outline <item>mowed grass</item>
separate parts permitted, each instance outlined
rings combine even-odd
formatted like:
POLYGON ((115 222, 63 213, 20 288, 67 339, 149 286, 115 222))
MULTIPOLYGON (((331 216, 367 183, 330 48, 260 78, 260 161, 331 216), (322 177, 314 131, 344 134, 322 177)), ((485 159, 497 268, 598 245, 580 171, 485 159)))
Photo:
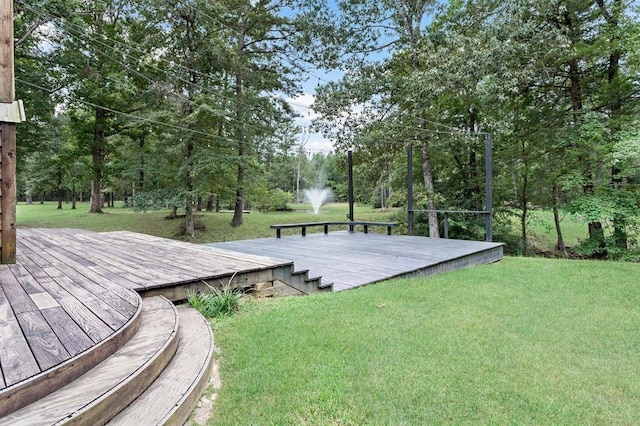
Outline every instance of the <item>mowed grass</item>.
POLYGON ((342 293, 247 302, 238 316, 214 323, 216 342, 220 349, 222 384, 213 412, 212 425, 305 425, 529 424, 637 424, 640 412, 640 265, 628 263, 571 261, 507 257, 499 263, 426 278, 385 282, 342 293))
MULTIPOLYGON (((389 424, 636 424, 640 414, 640 265, 631 263, 568 261, 507 257, 499 263, 423 279, 393 281, 343 293, 245 302, 238 316, 214 322, 216 342, 221 349, 222 386, 214 407, 212 424, 334 425, 389 424)), ((125 208, 106 209, 105 215, 91 215, 85 202, 75 210, 50 204, 18 205, 18 227, 67 227, 101 231, 128 230, 177 239, 179 220, 166 220, 167 211, 141 213, 125 208)), ((345 219, 348 208, 345 204, 328 204, 317 217, 309 213, 310 206, 295 206, 302 211, 247 214, 243 227, 230 228, 231 213, 197 213, 197 220, 206 227, 195 241, 202 242, 273 236, 270 224, 345 219)), ((356 219, 388 221, 392 214, 357 205, 356 219)), ((584 225, 575 223, 576 242, 584 225)), ((539 221, 541 236, 548 227, 539 221)))
MULTIPOLYGON (((78 203, 77 209, 71 210, 69 203, 64 205, 62 210, 57 210, 57 203, 50 202, 42 205, 36 204, 27 205, 21 202, 17 207, 17 217, 18 227, 67 228, 76 228, 99 232, 125 230, 163 237, 188 239, 180 234, 180 227, 185 223, 183 219, 167 219, 170 210, 142 212, 123 207, 105 208, 105 214, 89 214, 89 203, 78 203)), ((204 229, 198 230, 194 242, 214 242, 275 236, 275 231, 269 228, 273 224, 310 222, 323 221, 344 221, 348 212, 348 205, 343 203, 324 204, 318 216, 313 214, 311 206, 305 204, 293 205, 296 210, 288 212, 273 212, 263 213, 256 211, 244 215, 244 225, 234 228, 230 224, 233 214, 229 212, 219 213, 202 211, 195 214, 195 219, 198 224, 203 225, 204 229)), ((359 220, 389 221, 393 211, 377 211, 367 206, 356 206, 354 217, 359 220)), ((300 229, 284 230, 283 235, 300 233, 300 229)), ((309 228, 308 232, 322 232, 322 227, 309 228)))
MULTIPOLYGON (((530 242, 541 250, 553 251, 557 242, 557 236, 554 222, 553 213, 549 211, 538 210, 530 212, 531 220, 529 231, 530 242)), ((569 215, 563 213, 561 217, 561 229, 565 243, 568 247, 574 247, 578 245, 580 241, 588 238, 588 225, 582 221, 574 219, 569 215)))

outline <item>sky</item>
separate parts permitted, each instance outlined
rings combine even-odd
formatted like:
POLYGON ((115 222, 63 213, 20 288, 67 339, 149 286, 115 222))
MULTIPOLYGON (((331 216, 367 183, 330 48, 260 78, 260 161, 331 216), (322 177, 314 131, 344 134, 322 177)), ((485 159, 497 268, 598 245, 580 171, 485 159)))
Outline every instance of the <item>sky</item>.
MULTIPOLYGON (((310 154, 320 152, 327 153, 333 151, 333 147, 331 141, 325 138, 319 133, 309 133, 308 130, 313 119, 319 116, 311 107, 315 98, 315 90, 319 83, 321 85, 329 81, 337 81, 345 74, 341 71, 337 70, 327 73, 320 70, 312 70, 308 80, 302 85, 303 93, 294 98, 288 98, 287 100, 292 107, 300 116, 295 122, 305 130, 299 134, 299 141, 304 144, 304 149, 310 154)), ((425 14, 422 24, 423 29, 432 20, 429 16, 425 14)), ((378 52, 373 54, 376 60, 386 57, 388 53, 378 52)), ((327 4, 334 9, 336 9, 335 0, 327 0, 327 4)), ((438 0, 436 3, 440 5, 448 4, 448 0, 438 0)))
POLYGON ((319 116, 313 109, 312 106, 315 99, 315 91, 319 84, 321 85, 328 81, 335 81, 341 78, 343 73, 339 71, 334 71, 327 73, 320 70, 314 70, 312 75, 303 83, 302 88, 303 92, 294 98, 288 98, 286 99, 293 109, 299 116, 294 122, 304 130, 298 135, 299 143, 304 144, 304 149, 309 155, 320 152, 326 154, 334 150, 331 141, 323 137, 321 133, 312 133, 310 129, 313 120, 319 116))

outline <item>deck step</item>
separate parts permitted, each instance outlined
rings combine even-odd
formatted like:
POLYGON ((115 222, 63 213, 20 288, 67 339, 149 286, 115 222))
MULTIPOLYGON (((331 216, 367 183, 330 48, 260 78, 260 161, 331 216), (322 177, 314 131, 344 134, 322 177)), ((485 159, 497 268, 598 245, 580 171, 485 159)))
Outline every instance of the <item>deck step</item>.
MULTIPOLYGON (((9 414, 16 411, 66 385, 84 374, 102 362, 125 345, 138 331, 141 321, 142 302, 140 297, 133 292, 136 309, 124 325, 103 340, 92 346, 89 338, 82 334, 80 327, 68 317, 61 313, 62 308, 54 307, 40 311, 52 323, 58 334, 64 336, 66 342, 71 342, 69 348, 73 348, 75 355, 63 362, 45 370, 32 377, 0 390, 0 419, 9 414)), ((74 311, 74 315, 81 315, 78 311, 74 311)), ((50 350, 54 345, 45 347, 50 350)))
POLYGON ((74 381, 31 404, 0 419, 0 426, 71 424, 96 425, 105 423, 137 398, 155 379, 171 360, 178 346, 178 314, 173 304, 163 297, 151 297, 143 300, 140 327, 137 333, 119 350, 85 374, 74 381))
POLYGON ((305 294, 311 294, 326 291, 332 291, 332 284, 323 284, 321 276, 313 277, 309 277, 309 270, 307 269, 295 271, 292 264, 290 264, 273 270, 273 278, 285 283, 291 287, 305 294))
POLYGON ((187 305, 181 305, 177 307, 180 319, 180 325, 179 330, 180 344, 172 361, 157 379, 141 396, 122 412, 112 419, 109 425, 137 426, 144 425, 182 425, 187 419, 207 385, 213 361, 213 335, 209 323, 194 309, 187 305))

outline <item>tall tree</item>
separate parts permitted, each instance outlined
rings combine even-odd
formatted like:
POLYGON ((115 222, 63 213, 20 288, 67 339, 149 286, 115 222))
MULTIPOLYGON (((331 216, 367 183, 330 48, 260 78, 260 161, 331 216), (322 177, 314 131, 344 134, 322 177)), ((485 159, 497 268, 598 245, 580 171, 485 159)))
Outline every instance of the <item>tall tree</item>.
POLYGON ((346 64, 354 70, 338 84, 329 84, 321 89, 315 106, 324 116, 324 123, 318 123, 330 135, 334 126, 331 122, 341 122, 346 128, 339 129, 343 134, 335 138, 340 146, 351 146, 358 141, 365 142, 363 138, 358 139, 364 129, 369 129, 373 134, 382 128, 376 124, 393 116, 399 126, 395 128, 395 134, 387 133, 386 138, 402 138, 406 143, 419 141, 422 163, 423 179, 427 194, 427 208, 429 212, 429 235, 434 238, 439 236, 430 143, 430 134, 424 131, 430 105, 411 94, 410 83, 421 69, 420 45, 425 41, 427 20, 433 16, 437 2, 428 0, 411 1, 405 0, 399 2, 379 1, 343 1, 337 3, 342 16, 338 19, 340 50, 346 64), (368 57, 382 54, 385 59, 368 61, 368 57), (347 121, 339 119, 345 115, 349 117, 347 121))
POLYGON ((317 6, 314 1, 287 0, 283 1, 261 0, 256 1, 237 0, 221 4, 216 17, 227 31, 231 48, 229 52, 229 75, 232 80, 232 100, 233 115, 230 128, 237 145, 236 193, 232 226, 242 225, 246 189, 247 167, 256 150, 256 144, 272 135, 279 128, 269 123, 281 123, 292 117, 292 110, 278 95, 295 95, 299 90, 298 82, 312 54, 312 23, 306 15, 317 6))

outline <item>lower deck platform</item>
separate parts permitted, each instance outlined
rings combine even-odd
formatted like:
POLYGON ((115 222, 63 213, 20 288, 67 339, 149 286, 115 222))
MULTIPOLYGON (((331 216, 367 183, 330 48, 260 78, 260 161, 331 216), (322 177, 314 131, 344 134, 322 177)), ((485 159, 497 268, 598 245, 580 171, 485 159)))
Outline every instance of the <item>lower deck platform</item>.
POLYGON ((389 236, 380 234, 351 232, 344 231, 326 234, 320 233, 309 234, 305 236, 291 236, 280 238, 268 238, 207 244, 212 247, 256 255, 285 259, 293 262, 297 270, 309 270, 309 276, 321 276, 323 285, 332 284, 332 291, 340 291, 394 278, 424 276, 471 266, 499 261, 503 255, 503 244, 445 239, 436 239, 412 236, 389 236))

